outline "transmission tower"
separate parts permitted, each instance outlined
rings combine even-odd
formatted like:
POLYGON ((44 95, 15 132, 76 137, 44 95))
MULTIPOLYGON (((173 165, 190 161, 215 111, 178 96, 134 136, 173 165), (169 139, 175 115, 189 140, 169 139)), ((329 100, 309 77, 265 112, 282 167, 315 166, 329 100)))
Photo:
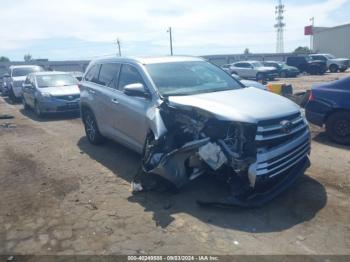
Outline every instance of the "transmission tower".
POLYGON ((283 36, 285 24, 284 21, 284 14, 285 10, 284 9, 284 5, 282 4, 282 0, 279 0, 277 6, 275 6, 276 22, 277 23, 273 26, 276 28, 277 32, 277 38, 276 49, 276 53, 284 53, 284 36, 283 36))

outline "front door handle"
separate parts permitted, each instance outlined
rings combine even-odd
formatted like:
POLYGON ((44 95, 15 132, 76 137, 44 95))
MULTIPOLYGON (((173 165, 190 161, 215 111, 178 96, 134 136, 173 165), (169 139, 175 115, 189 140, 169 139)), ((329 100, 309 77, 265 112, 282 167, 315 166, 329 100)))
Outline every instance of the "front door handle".
POLYGON ((97 93, 93 90, 89 89, 88 91, 90 94, 94 94, 97 93))
POLYGON ((118 100, 114 98, 110 101, 112 101, 112 103, 117 104, 119 104, 118 100))

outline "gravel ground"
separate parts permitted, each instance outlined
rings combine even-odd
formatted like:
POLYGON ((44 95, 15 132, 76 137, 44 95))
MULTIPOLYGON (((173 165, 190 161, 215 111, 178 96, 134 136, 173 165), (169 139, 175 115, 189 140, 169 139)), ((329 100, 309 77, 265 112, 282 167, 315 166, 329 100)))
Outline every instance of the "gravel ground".
MULTIPOLYGON (((256 209, 234 208, 230 209, 202 208, 196 205, 196 200, 209 195, 213 197, 223 195, 221 184, 209 177, 201 177, 176 194, 168 192, 149 192, 131 195, 129 183, 139 166, 140 156, 113 142, 108 142, 103 146, 92 146, 87 142, 79 117, 72 115, 62 115, 39 119, 31 112, 24 112, 21 105, 14 105, 4 98, 0 98, 0 112, 15 115, 14 119, 0 121, 0 254, 218 254, 350 254, 350 148, 330 143, 321 128, 312 127, 312 164, 305 176, 286 192, 266 206, 256 209)), ((298 89, 307 89, 315 82, 331 80, 346 75, 341 73, 322 76, 305 76, 286 80, 298 89)))

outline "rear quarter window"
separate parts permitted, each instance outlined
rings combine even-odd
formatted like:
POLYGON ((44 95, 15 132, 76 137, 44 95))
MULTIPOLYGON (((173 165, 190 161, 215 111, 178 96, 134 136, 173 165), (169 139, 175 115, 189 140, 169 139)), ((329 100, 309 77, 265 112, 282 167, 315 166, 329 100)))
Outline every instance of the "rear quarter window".
POLYGON ((84 78, 86 79, 84 80, 91 82, 98 83, 99 72, 100 70, 100 65, 96 64, 94 65, 90 68, 88 70, 84 78))

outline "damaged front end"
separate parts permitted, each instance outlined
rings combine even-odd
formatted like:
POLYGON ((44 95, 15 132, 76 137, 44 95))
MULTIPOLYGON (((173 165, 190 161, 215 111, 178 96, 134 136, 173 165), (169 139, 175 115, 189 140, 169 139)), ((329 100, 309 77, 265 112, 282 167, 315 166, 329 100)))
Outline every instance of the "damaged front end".
MULTIPOLYGON (((256 124, 237 122, 219 119, 211 113, 199 108, 175 103, 165 100, 157 107, 150 109, 148 116, 152 130, 147 137, 143 151, 142 166, 144 173, 156 174, 166 179, 179 188, 201 175, 205 173, 209 173, 226 182, 230 189, 231 195, 223 199, 207 202, 199 201, 203 205, 224 205, 259 206, 269 200, 294 182, 298 175, 289 176, 289 175, 280 176, 276 179, 271 179, 271 183, 262 180, 270 181, 270 177, 259 176, 260 166, 266 156, 266 146, 262 148, 258 138, 261 126, 256 124)), ((293 166, 293 172, 300 174, 308 167, 308 159, 304 159, 303 166, 293 166)))

